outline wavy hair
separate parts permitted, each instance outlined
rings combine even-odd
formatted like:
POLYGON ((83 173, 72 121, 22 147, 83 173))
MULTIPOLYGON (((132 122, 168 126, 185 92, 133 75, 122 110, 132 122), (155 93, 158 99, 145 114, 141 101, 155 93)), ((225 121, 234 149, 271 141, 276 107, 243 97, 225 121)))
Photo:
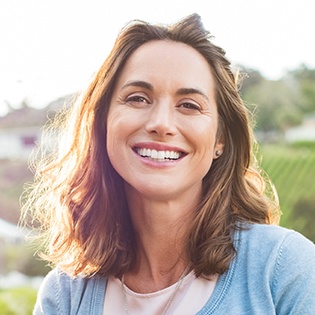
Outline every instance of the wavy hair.
POLYGON ((173 25, 154 25, 141 21, 135 20, 122 29, 110 54, 92 80, 89 86, 73 104, 59 113, 54 120, 46 129, 49 136, 58 139, 56 147, 38 150, 41 154, 34 158, 33 164, 35 175, 34 183, 25 191, 22 211, 24 219, 31 217, 33 225, 38 229, 44 258, 53 264, 74 275, 81 273, 87 275, 98 274, 118 276, 129 271, 134 267, 136 259, 136 246, 135 237, 129 213, 122 179, 111 165, 106 150, 107 115, 115 84, 127 60, 136 49, 147 42, 155 40, 165 40, 185 43, 199 52, 209 62, 215 81, 215 94, 218 110, 220 135, 224 140, 224 154, 214 161, 203 181, 203 196, 198 208, 187 239, 187 251, 197 276, 207 277, 216 273, 221 274, 226 271, 235 254, 233 239, 235 230, 240 227, 239 222, 264 223, 269 224, 277 221, 277 204, 266 192, 265 181, 261 175, 253 153, 253 139, 247 110, 239 95, 237 77, 232 73, 230 62, 226 59, 224 50, 212 43, 212 36, 204 28, 200 18, 196 13, 173 25))

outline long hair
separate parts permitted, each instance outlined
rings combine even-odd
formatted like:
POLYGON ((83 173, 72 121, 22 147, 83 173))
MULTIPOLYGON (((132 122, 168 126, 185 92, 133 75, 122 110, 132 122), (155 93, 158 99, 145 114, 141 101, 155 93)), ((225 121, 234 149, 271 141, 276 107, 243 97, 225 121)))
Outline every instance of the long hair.
POLYGON ((89 275, 96 273, 118 276, 133 269, 136 259, 136 243, 126 200, 122 179, 111 165, 106 150, 107 116, 115 84, 127 60, 136 49, 145 43, 155 40, 165 40, 185 43, 198 51, 209 62, 215 81, 215 96, 218 109, 220 137, 224 138, 224 153, 214 161, 203 181, 203 196, 191 227, 191 231, 187 237, 187 251, 197 276, 209 276, 216 273, 221 274, 226 271, 235 254, 232 237, 240 222, 264 223, 269 224, 277 220, 275 213, 276 206, 265 192, 265 183, 258 170, 252 150, 253 139, 247 111, 238 93, 237 77, 232 72, 230 62, 226 59, 224 50, 212 43, 210 33, 204 29, 199 16, 194 14, 171 26, 154 25, 141 21, 134 21, 122 29, 110 54, 94 77, 87 90, 75 101, 71 107, 62 111, 46 131, 50 136, 54 131, 58 146, 46 154, 47 149, 40 158, 34 159, 35 180, 33 186, 24 195, 25 203, 22 209, 24 219, 30 215, 33 219, 33 225, 38 227, 44 257, 55 265, 75 275, 82 273, 89 275))

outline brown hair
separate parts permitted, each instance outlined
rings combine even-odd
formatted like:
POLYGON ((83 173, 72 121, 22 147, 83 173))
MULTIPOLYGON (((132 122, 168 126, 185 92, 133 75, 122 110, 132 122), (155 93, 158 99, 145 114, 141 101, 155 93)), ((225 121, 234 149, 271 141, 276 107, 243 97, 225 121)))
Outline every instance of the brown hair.
POLYGON ((216 95, 219 118, 219 130, 224 140, 224 154, 214 161, 203 183, 203 198, 197 211, 187 242, 187 250, 197 276, 209 276, 215 273, 221 274, 227 270, 235 252, 233 245, 233 235, 240 222, 272 223, 276 218, 274 211, 276 207, 265 194, 265 182, 257 170, 252 149, 253 142, 247 111, 238 93, 237 79, 231 71, 230 62, 226 59, 224 50, 212 43, 210 34, 204 29, 199 16, 194 14, 171 26, 153 25, 140 21, 135 21, 126 26, 120 33, 110 54, 81 98, 76 101, 71 108, 60 113, 54 123, 52 130, 57 130, 62 136, 59 146, 48 155, 41 157, 41 161, 36 160, 35 181, 23 207, 24 218, 30 212, 39 228, 46 259, 75 275, 81 272, 90 275, 97 272, 101 274, 118 276, 128 271, 134 266, 136 258, 135 239, 125 196, 122 179, 111 165, 106 150, 107 113, 116 81, 127 60, 136 49, 145 43, 154 40, 168 40, 182 42, 196 49, 209 63, 215 79, 216 95))

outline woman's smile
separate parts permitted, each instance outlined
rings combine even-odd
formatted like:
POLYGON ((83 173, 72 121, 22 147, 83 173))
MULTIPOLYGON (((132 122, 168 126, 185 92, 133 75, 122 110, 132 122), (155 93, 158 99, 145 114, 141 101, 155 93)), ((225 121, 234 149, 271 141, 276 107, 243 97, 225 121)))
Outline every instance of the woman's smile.
POLYGON ((149 158, 150 160, 154 160, 160 162, 162 162, 172 160, 178 160, 181 156, 181 152, 169 151, 158 151, 154 149, 136 148, 135 147, 135 151, 142 157, 149 158))
POLYGON ((133 147, 133 151, 138 155, 143 158, 148 160, 160 163, 163 163, 173 161, 177 161, 184 157, 187 153, 182 150, 172 146, 168 146, 164 144, 155 143, 149 142, 145 142, 147 143, 141 143, 137 144, 133 147))

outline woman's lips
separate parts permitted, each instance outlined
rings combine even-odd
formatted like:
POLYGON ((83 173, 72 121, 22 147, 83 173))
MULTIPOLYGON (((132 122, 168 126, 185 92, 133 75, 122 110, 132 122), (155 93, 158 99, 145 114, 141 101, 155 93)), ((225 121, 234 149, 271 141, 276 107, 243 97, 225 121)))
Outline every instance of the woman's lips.
POLYGON ((143 158, 145 158, 149 159, 153 161, 164 162, 172 161, 176 161, 178 160, 187 154, 183 151, 178 149, 178 148, 173 147, 162 144, 156 144, 149 143, 145 144, 137 145, 133 147, 133 151, 143 158))
POLYGON ((178 160, 183 154, 182 152, 174 151, 170 151, 168 150, 164 151, 152 149, 140 148, 135 148, 135 152, 140 156, 149 158, 153 160, 163 161, 178 160))

